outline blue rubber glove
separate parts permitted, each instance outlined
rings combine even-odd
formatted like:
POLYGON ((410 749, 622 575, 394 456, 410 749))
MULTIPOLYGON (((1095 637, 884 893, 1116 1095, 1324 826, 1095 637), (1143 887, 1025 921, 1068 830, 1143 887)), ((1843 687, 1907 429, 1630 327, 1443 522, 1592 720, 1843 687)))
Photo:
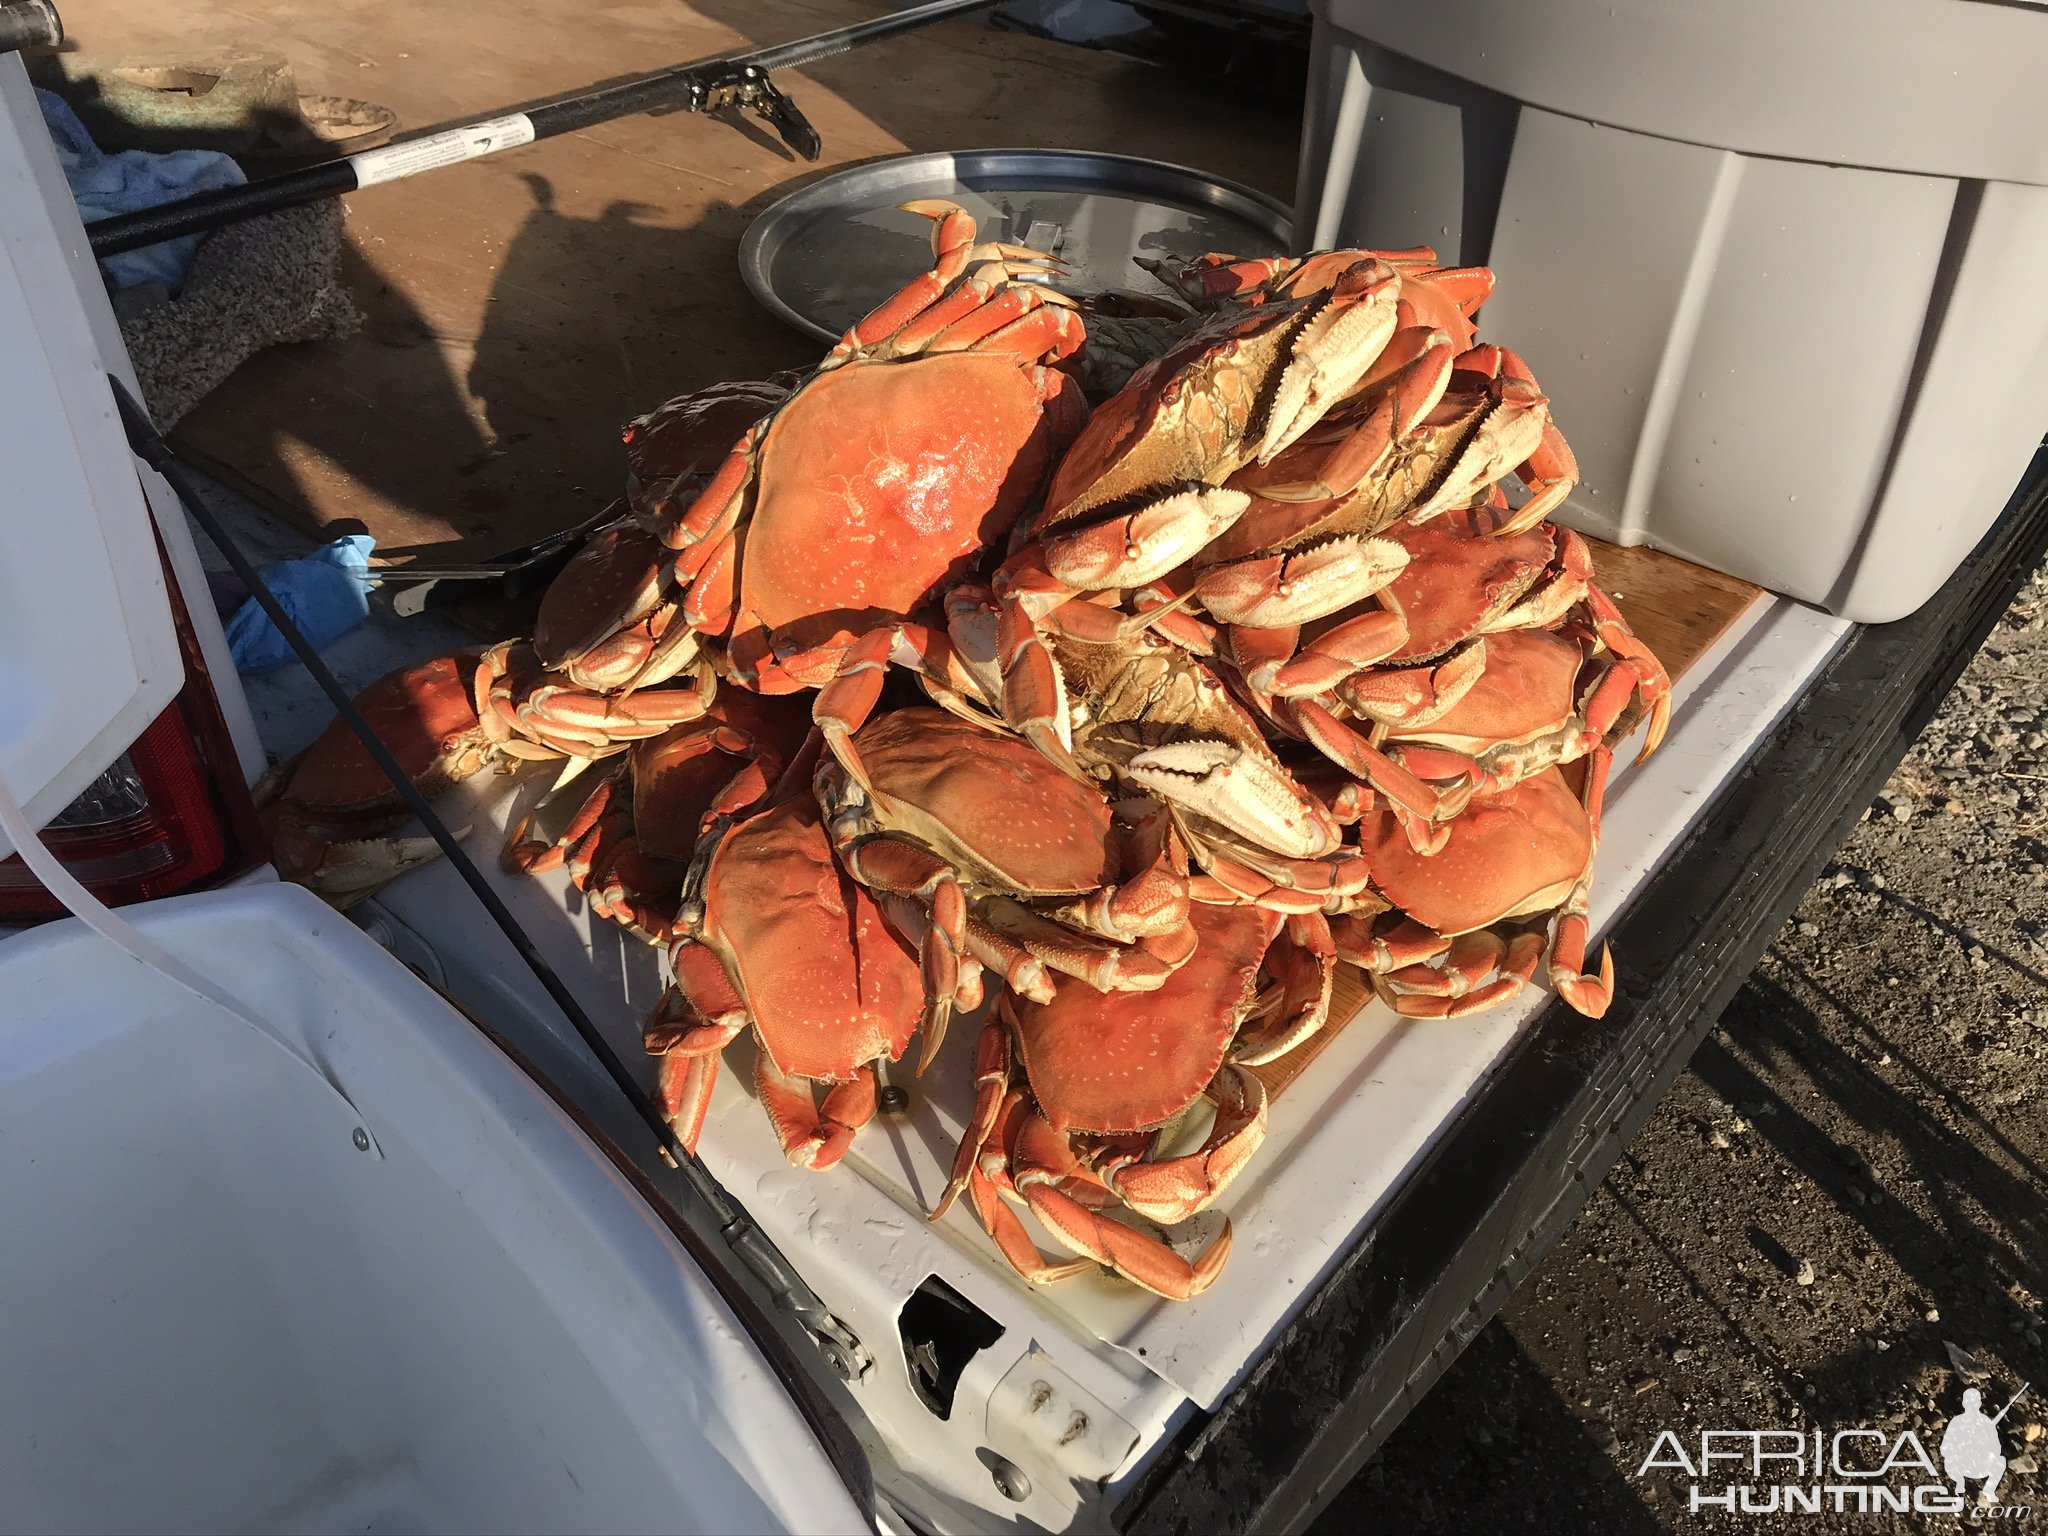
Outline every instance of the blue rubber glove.
MULTIPOLYGON (((368 615, 368 582, 364 579, 375 540, 369 535, 349 535, 337 539, 304 558, 266 565, 257 574, 285 611, 317 648, 322 648, 360 624, 368 615)), ((228 645, 238 673, 255 674, 277 669, 298 659, 269 618, 252 598, 245 600, 226 626, 228 645)))

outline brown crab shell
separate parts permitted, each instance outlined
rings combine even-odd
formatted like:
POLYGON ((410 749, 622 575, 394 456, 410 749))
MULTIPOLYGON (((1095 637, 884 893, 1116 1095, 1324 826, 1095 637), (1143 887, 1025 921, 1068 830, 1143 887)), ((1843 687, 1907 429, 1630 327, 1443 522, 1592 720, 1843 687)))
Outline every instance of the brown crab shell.
POLYGON ((1195 954, 1156 991, 1103 993, 1063 980, 1052 1003, 1014 1002, 1018 1046, 1033 1093, 1047 1121, 1056 1129, 1115 1134, 1158 1127, 1192 1105, 1217 1072, 1257 991, 1259 967, 1285 919, 1259 907, 1195 905, 1190 915, 1199 941, 1195 954))
POLYGON ((628 423, 622 430, 628 468, 628 498, 636 511, 657 516, 679 479, 712 472, 745 432, 788 397, 789 385, 781 380, 755 381, 726 381, 673 399, 628 423))
POLYGON ((1359 822, 1360 849, 1370 869, 1373 886, 1416 921, 1446 937, 1469 932, 1506 919, 1547 911, 1561 903, 1584 874, 1594 853, 1593 829, 1581 803, 1556 768, 1548 768, 1508 789, 1473 798, 1449 825, 1448 842, 1434 855, 1416 853, 1394 815, 1382 804, 1359 822))
POLYGON ((1272 304, 1207 324, 1140 369, 1119 392, 1098 407, 1061 461, 1048 488, 1043 511, 1019 531, 1030 538, 1110 504, 1191 484, 1222 479, 1217 466, 1233 469, 1289 356, 1289 346, 1305 303, 1272 304))
POLYGON ((707 875, 705 939, 721 957, 752 1018, 761 1044, 784 1074, 814 1081, 846 1081, 861 1065, 882 1056, 897 1060, 914 1034, 923 1008, 923 985, 917 956, 887 924, 877 903, 839 870, 813 798, 801 794, 735 827, 714 853, 707 875))
POLYGON ((1115 881, 1111 811, 1102 793, 1064 773, 1026 741, 986 729, 936 709, 906 708, 872 720, 855 736, 855 746, 877 793, 883 820, 943 853, 976 883, 1025 895, 1079 895, 1115 881))
MULTIPOLYGON (((422 792, 431 797, 480 766, 487 750, 475 709, 472 683, 479 652, 471 649, 394 671, 359 693, 354 702, 376 735, 422 792)), ((346 722, 336 717, 313 743, 289 778, 285 795, 307 810, 341 812, 402 806, 396 791, 346 722)))
POLYGON ((1513 604, 1536 584, 1552 559, 1556 545, 1547 524, 1505 538, 1494 534, 1500 513, 1484 508, 1454 509, 1419 525, 1399 524, 1381 535, 1408 550, 1409 564, 1378 596, 1383 605, 1402 616, 1408 626, 1408 641, 1382 664, 1404 665, 1436 658, 1475 632, 1488 618, 1513 604))
POLYGON ((646 618, 659 603, 668 585, 673 556, 654 535, 632 523, 620 522, 600 531, 567 563, 542 596, 531 643, 543 665, 553 670, 572 662, 625 627, 646 618))

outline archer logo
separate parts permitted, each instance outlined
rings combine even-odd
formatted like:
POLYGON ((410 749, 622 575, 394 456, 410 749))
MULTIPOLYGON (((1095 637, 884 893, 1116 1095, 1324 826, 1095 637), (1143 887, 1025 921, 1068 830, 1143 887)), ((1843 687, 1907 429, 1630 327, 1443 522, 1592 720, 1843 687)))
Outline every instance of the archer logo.
POLYGON ((1685 1498, 1692 1513, 1711 1508, 1745 1514, 1817 1515, 1823 1513, 1958 1515, 1973 1521, 2027 1518, 2031 1506, 1995 1503, 2008 1465, 1998 1425, 2029 1389, 2025 1386, 1995 1414, 1985 1414, 1978 1388, 1964 1391, 1961 1411, 1948 1422, 1938 1443, 1939 1465, 1912 1429, 1893 1434, 1874 1428, 1827 1430, 1701 1430, 1689 1440, 1671 1429, 1662 1429, 1634 1475, 1639 1479, 1659 1470, 1691 1479, 1685 1498), (1977 1482, 1974 1499, 1965 1489, 1977 1482))

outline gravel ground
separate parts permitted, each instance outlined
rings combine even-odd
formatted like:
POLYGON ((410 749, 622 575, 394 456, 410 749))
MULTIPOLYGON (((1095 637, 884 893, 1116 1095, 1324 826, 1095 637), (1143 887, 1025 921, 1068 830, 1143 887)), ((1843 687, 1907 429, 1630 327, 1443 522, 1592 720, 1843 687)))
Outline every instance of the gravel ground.
MULTIPOLYGON (((2010 1466, 1998 1501, 2032 1513, 1968 1519, 1976 1529, 2048 1529, 2048 1326, 2048 745, 2048 570, 2033 579, 1576 1225, 1328 1513, 1321 1530, 1610 1532, 1939 1530, 1966 1524, 1954 1514, 1745 1515, 1690 1509, 1691 1477, 1661 1468, 1636 1476, 1666 1427, 1697 1452, 1701 1429, 1764 1429, 1913 1431, 1932 1458, 1968 1384, 1993 1413, 2027 1381, 2038 1384, 1999 1425, 2010 1466)), ((1749 1480, 1722 1470, 1705 1491, 1749 1480)))

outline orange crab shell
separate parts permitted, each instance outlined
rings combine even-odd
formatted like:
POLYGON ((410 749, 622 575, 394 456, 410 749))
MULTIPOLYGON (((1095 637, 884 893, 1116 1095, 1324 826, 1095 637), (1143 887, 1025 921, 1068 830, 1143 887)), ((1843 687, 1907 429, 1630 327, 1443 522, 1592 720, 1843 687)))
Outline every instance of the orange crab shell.
POLYGON ((773 650, 780 655, 835 644, 920 609, 965 575, 980 550, 1002 539, 1044 481, 1050 463, 1086 413, 1078 387, 1058 369, 1024 365, 993 351, 926 354, 875 366, 851 365, 814 377, 770 423, 759 444, 756 512, 746 531, 740 621, 769 631, 773 650))
POLYGON ((924 989, 917 956, 886 923, 877 903, 839 870, 813 798, 802 794, 734 828, 714 854, 706 879, 706 939, 723 960, 754 1022, 762 1046, 783 1073, 812 1081, 846 1081, 876 1056, 898 1059, 914 1033, 923 1009, 924 989))
POLYGON ((1492 508, 1453 510, 1423 523, 1397 525, 1380 535, 1403 547, 1411 555, 1408 565, 1379 596, 1380 602, 1407 621, 1408 641, 1384 663, 1393 666, 1434 658, 1473 634, 1491 616, 1510 606, 1537 583, 1556 549, 1554 533, 1547 524, 1506 536, 1494 535, 1502 515, 1492 508))
POLYGON ((1157 991, 1102 994, 1068 982, 1049 1005, 1015 1000, 1018 1047, 1042 1115, 1055 1129, 1113 1134, 1155 1128, 1189 1107, 1217 1073, 1255 995, 1262 962, 1285 918, 1260 907, 1196 904, 1190 915, 1199 940, 1197 952, 1157 991))
POLYGON ((1395 729, 1392 739, 1399 743, 1439 745, 1474 755, 1501 744, 1525 742, 1548 732, 1561 730, 1573 717, 1584 654, 1578 643, 1543 630, 1516 630, 1490 636, 1486 642, 1486 668, 1459 701, 1427 725, 1408 730, 1395 729))
POLYGON ((1028 741, 988 730, 935 709, 901 709, 873 721, 860 732, 856 744, 877 794, 913 807, 941 825, 957 849, 979 860, 1005 889, 1047 895, 1070 895, 1093 891, 1117 878, 1110 809, 1101 792, 1058 770, 1028 741))
POLYGON ((1359 822, 1360 847, 1372 872, 1373 885, 1411 918, 1446 937, 1471 932, 1504 919, 1544 911, 1561 903, 1585 873, 1594 851, 1594 832, 1583 805, 1554 767, 1501 791, 1474 797, 1449 825, 1448 842, 1433 856, 1416 852, 1394 814, 1382 804, 1359 822))

